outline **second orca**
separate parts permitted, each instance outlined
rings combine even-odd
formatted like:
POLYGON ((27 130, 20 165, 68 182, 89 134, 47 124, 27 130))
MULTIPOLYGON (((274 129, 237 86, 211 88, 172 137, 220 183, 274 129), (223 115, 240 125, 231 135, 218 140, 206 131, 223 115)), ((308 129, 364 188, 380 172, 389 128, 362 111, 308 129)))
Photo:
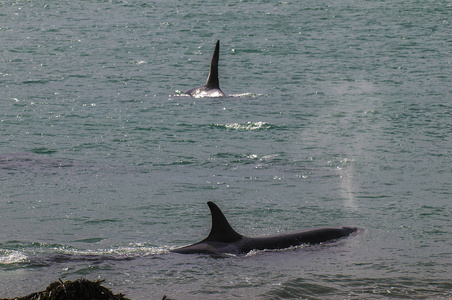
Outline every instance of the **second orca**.
POLYGON ((203 86, 197 87, 189 90, 184 93, 192 97, 198 98, 207 97, 226 97, 226 94, 220 89, 218 75, 219 49, 220 51, 220 41, 218 40, 211 60, 210 69, 209 75, 206 84, 203 86))

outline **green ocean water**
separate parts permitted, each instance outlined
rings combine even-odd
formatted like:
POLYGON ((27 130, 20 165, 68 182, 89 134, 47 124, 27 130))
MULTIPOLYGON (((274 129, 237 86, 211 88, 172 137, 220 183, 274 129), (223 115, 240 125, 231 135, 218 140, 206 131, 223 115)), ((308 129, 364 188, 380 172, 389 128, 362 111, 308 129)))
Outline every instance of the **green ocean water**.
POLYGON ((0 1, 0 297, 22 296, 45 288, 49 282, 81 278, 106 279, 105 286, 132 299, 161 298, 164 294, 177 299, 266 299, 299 298, 318 299, 451 298, 452 283, 452 202, 452 84, 451 1, 403 1, 245 1, 225 2, 203 1, 62 1, 0 1), (358 235, 334 243, 279 251, 264 251, 222 260, 206 256, 169 254, 169 249, 196 242, 207 236, 211 223, 206 201, 218 203, 237 232, 248 235, 272 234, 322 226, 351 225, 365 230, 358 235), (222 90, 231 97, 219 99, 193 99, 179 94, 205 82, 214 45, 218 38, 221 42, 219 73, 222 90))

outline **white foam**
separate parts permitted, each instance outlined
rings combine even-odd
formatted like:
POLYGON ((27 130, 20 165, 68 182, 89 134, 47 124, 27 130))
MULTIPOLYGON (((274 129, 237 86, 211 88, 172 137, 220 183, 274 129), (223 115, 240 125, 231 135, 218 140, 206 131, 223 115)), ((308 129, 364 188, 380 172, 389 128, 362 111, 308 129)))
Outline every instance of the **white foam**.
POLYGON ((5 253, 5 255, 0 256, 0 264, 11 264, 24 262, 28 261, 28 257, 19 251, 9 250, 5 253))
POLYGON ((106 249, 85 250, 69 249, 65 249, 62 251, 66 254, 81 255, 101 255, 129 257, 139 257, 151 255, 157 255, 169 253, 169 249, 162 247, 152 247, 134 243, 127 247, 122 247, 106 249))
POLYGON ((247 122, 242 124, 238 123, 229 123, 224 125, 224 127, 228 129, 239 130, 257 130, 269 127, 266 122, 258 121, 260 122, 247 122))

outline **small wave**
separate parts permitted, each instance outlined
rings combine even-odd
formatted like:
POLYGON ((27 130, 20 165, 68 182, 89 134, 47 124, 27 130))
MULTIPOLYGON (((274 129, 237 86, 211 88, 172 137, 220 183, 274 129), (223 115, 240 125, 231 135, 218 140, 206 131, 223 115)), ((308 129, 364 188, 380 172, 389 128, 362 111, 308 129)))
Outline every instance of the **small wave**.
POLYGON ((279 157, 279 155, 277 154, 260 155, 254 154, 249 154, 251 155, 246 155, 247 158, 255 160, 264 161, 268 161, 279 157))
POLYGON ((140 60, 131 60, 133 61, 128 61, 129 64, 134 64, 139 65, 148 63, 146 62, 148 61, 140 60))
POLYGON ((175 97, 191 97, 187 94, 186 94, 183 92, 179 90, 175 90, 175 93, 173 95, 169 95, 170 97, 174 96, 175 97))
POLYGON ((220 99, 229 98, 241 98, 248 97, 255 98, 260 96, 264 96, 264 94, 259 94, 248 92, 244 93, 228 94, 224 97, 219 97, 219 95, 218 94, 214 94, 210 95, 200 94, 194 97, 192 97, 179 90, 175 90, 175 92, 173 95, 169 95, 170 97, 174 96, 175 97, 179 97, 198 98, 222 98, 220 99))
POLYGON ((53 248, 54 255, 63 255, 67 256, 68 260, 81 260, 84 258, 96 257, 100 260, 107 259, 123 259, 140 257, 152 255, 158 255, 168 253, 170 249, 163 247, 157 247, 148 245, 141 243, 132 243, 127 246, 120 246, 111 248, 103 249, 79 249, 70 247, 62 246, 53 248))
POLYGON ((43 267, 53 265, 59 263, 85 261, 100 263, 106 261, 119 261, 136 259, 143 257, 163 255, 169 253, 169 247, 159 247, 147 245, 139 243, 133 243, 126 246, 116 247, 104 249, 79 249, 61 245, 33 244, 39 248, 29 247, 25 247, 30 249, 26 252, 14 250, 0 249, 0 266, 5 266, 16 264, 43 267))
POLYGON ((213 126, 230 130, 244 130, 248 131, 261 130, 267 130, 273 127, 269 124, 265 122, 259 121, 260 122, 256 122, 236 123, 218 124, 214 124, 213 126))
POLYGON ((252 97, 254 98, 259 96, 263 96, 263 94, 257 94, 248 92, 246 93, 230 94, 228 94, 228 97, 238 98, 243 97, 252 97))
POLYGON ((141 244, 134 243, 126 247, 121 247, 108 249, 86 250, 79 250, 73 249, 64 251, 68 254, 87 256, 93 255, 96 256, 108 256, 129 257, 131 258, 136 257, 140 257, 152 255, 157 255, 169 253, 169 249, 162 247, 158 247, 148 246, 141 244))
POLYGON ((301 244, 301 245, 286 247, 288 248, 278 249, 272 249, 256 250, 252 250, 245 255, 247 257, 249 257, 257 255, 264 253, 282 252, 295 251, 309 247, 313 246, 309 244, 301 244))
POLYGON ((31 150, 33 153, 38 154, 52 154, 58 152, 58 151, 54 149, 50 149, 45 147, 38 147, 40 148, 35 148, 31 150))
POLYGON ((22 253, 18 251, 13 250, 10 250, 6 251, 0 255, 0 264, 2 264, 6 265, 11 264, 20 263, 28 261, 28 256, 27 256, 22 253))
POLYGON ((189 95, 179 90, 176 90, 174 95, 169 95, 171 99, 172 96, 177 97, 186 97, 198 99, 201 98, 225 98, 222 94, 218 92, 211 93, 205 92, 207 91, 202 91, 192 96, 189 95))

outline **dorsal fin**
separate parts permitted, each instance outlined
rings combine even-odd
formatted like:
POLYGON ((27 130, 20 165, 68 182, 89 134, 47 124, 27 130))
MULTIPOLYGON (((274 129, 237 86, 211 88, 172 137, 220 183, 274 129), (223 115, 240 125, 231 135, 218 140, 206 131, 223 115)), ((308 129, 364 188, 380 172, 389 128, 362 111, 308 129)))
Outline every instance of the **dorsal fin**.
POLYGON ((211 60, 210 69, 209 75, 205 86, 212 88, 220 89, 218 76, 218 72, 219 54, 220 41, 218 40, 216 44, 215 50, 211 60))
POLYGON ((207 202, 210 209, 212 218, 212 225, 210 233, 204 241, 232 242, 243 237, 232 228, 222 212, 217 205, 212 202, 207 202))

